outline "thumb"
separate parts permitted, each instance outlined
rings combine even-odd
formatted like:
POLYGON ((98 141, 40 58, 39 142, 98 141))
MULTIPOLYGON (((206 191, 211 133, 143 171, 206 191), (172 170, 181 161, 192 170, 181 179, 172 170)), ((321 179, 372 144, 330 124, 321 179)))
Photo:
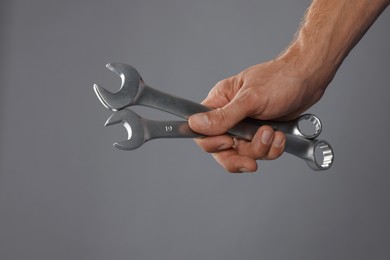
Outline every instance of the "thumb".
POLYGON ((245 118, 247 113, 247 109, 245 105, 240 102, 236 101, 232 101, 223 107, 218 108, 208 112, 195 114, 189 117, 189 122, 190 128, 196 132, 207 135, 217 135, 226 133, 230 129, 240 121, 245 118))

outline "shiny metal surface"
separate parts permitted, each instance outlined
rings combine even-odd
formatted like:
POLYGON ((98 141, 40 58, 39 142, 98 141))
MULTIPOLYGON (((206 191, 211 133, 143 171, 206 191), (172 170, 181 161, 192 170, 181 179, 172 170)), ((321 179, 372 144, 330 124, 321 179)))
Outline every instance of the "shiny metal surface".
POLYGON ((323 140, 311 139, 307 139, 300 137, 292 135, 286 134, 286 139, 285 152, 289 153, 298 157, 304 160, 308 165, 312 169, 317 171, 329 169, 332 166, 334 158, 334 153, 332 148, 329 143, 323 140))
POLYGON ((127 140, 114 143, 114 147, 124 150, 133 150, 139 147, 149 140, 160 138, 191 138, 200 137, 201 135, 191 130, 187 122, 188 121, 158 121, 146 119, 141 117, 137 114, 129 109, 124 109, 112 114, 105 123, 105 126, 114 125, 120 123, 126 128, 128 135, 127 140))
MULTIPOLYGON (((203 136, 191 130, 187 122, 188 121, 156 121, 143 118, 128 108, 112 113, 104 125, 109 126, 121 123, 126 128, 128 135, 127 140, 116 142, 114 143, 114 147, 124 150, 133 150, 141 146, 146 142, 153 139, 162 138, 192 138, 201 137, 203 136)), ((286 134, 286 152, 296 156, 306 161, 309 166, 314 170, 325 170, 331 166, 333 159, 333 153, 330 146, 327 142, 319 140, 311 140, 289 134, 286 134)))
MULTIPOLYGON (((129 134, 128 140, 115 143, 114 146, 120 149, 127 150, 135 149, 147 141, 155 138, 194 137, 199 136, 190 129, 185 121, 173 121, 161 122, 144 119, 126 108, 133 105, 138 105, 150 107, 176 115, 186 119, 193 114, 197 113, 210 111, 211 109, 200 104, 156 90, 146 85, 137 70, 130 65, 118 63, 111 63, 106 65, 106 67, 121 77, 122 81, 120 89, 115 93, 110 92, 95 83, 93 87, 98 98, 105 107, 115 112, 107 121, 105 125, 110 125, 121 123, 125 126, 129 134), (164 132, 164 128, 168 125, 172 126, 172 131, 164 132)), ((330 168, 334 159, 334 155, 332 147, 326 141, 314 139, 321 133, 322 127, 321 121, 314 115, 310 114, 304 114, 296 119, 285 122, 256 120, 247 118, 228 131, 229 134, 247 140, 251 140, 261 125, 270 125, 276 130, 283 131, 286 135, 286 146, 285 151, 306 161, 310 168, 314 170, 325 170, 330 168), (303 132, 302 127, 303 123, 309 124, 312 128, 303 132)))
MULTIPOLYGON (((110 92, 97 84, 94 84, 94 90, 98 98, 105 107, 113 111, 117 111, 130 106, 137 105, 150 107, 170 113, 186 119, 193 114, 197 113, 210 111, 211 109, 201 104, 165 93, 155 89, 145 84, 141 76, 136 69, 129 65, 118 63, 110 63, 105 66, 121 77, 122 81, 120 89, 115 93, 110 92)), ((279 130, 285 133, 300 136, 311 139, 318 137, 322 129, 321 121, 315 116, 311 114, 305 114, 294 120, 286 122, 266 121, 251 119, 245 120, 229 131, 232 134, 250 140, 253 132, 257 132, 258 126, 268 125, 272 126, 275 130, 279 130), (310 122, 316 129, 311 133, 303 133, 300 129, 298 124, 303 121, 310 122)))

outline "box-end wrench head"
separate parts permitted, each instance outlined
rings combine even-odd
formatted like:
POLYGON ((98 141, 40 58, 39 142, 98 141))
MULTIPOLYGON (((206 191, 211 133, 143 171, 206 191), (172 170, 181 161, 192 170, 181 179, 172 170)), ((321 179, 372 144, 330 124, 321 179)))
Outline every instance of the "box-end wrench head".
POLYGON ((327 170, 332 166, 334 159, 334 154, 333 150, 331 146, 327 141, 315 139, 311 140, 288 134, 285 134, 286 138, 285 152, 289 153, 298 157, 304 160, 312 170, 318 171, 327 170))
POLYGON ((162 138, 192 138, 201 137, 201 135, 192 131, 186 121, 158 121, 146 119, 141 117, 129 109, 124 109, 112 114, 105 123, 105 126, 115 125, 121 123, 127 131, 128 135, 128 139, 126 140, 114 143, 114 147, 123 150, 133 150, 141 146, 146 142, 153 139, 162 138))

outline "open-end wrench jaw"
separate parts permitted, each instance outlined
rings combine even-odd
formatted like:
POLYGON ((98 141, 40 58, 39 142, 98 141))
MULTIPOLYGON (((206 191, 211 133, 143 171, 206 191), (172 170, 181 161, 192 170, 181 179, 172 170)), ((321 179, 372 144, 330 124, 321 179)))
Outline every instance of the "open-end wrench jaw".
POLYGON ((131 66, 126 64, 116 63, 108 63, 106 66, 107 68, 116 74, 121 77, 121 87, 117 92, 113 93, 98 85, 99 84, 94 84, 93 88, 98 98, 104 106, 108 109, 113 111, 117 111, 131 105, 133 105, 139 92, 143 88, 144 83, 140 75, 136 69, 131 66))
POLYGON ((121 123, 127 131, 128 135, 128 139, 123 141, 116 142, 112 145, 115 147, 122 150, 133 150, 143 145, 146 141, 145 129, 143 119, 135 113, 128 109, 124 109, 113 114, 109 117, 104 126, 109 126, 121 123))

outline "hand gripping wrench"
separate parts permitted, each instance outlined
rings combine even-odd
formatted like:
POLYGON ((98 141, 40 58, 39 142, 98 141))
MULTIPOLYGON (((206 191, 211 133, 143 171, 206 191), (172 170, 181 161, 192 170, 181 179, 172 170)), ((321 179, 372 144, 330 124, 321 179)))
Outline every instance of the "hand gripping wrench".
MULTIPOLYGON (((94 89, 97 96, 103 105, 110 110, 117 111, 133 105, 140 105, 150 107, 171 113, 186 119, 191 115, 197 113, 210 111, 211 109, 200 104, 184 99, 170 95, 152 88, 146 85, 137 70, 130 65, 118 63, 110 63, 106 67, 121 77, 122 83, 118 92, 112 93, 94 83, 94 89)), ((292 121, 283 122, 248 119, 244 120, 228 131, 229 134, 248 140, 252 139, 260 125, 270 125, 276 130, 283 131, 286 135, 286 144, 285 151, 289 153, 304 159, 313 170, 325 170, 330 168, 333 162, 334 157, 332 148, 328 142, 321 140, 313 140, 321 133, 322 127, 320 120, 312 114, 305 114, 292 121), (300 128, 300 123, 304 121, 309 121, 314 127, 314 133, 304 133, 300 128)))
MULTIPOLYGON (((128 135, 128 139, 126 140, 114 143, 114 147, 124 150, 133 150, 141 146, 146 142, 153 139, 162 138, 190 138, 203 137, 203 136, 191 130, 187 121, 158 121, 146 119, 141 117, 129 109, 123 109, 112 114, 105 123, 105 126, 114 125, 120 123, 126 128, 128 135)), ((315 158, 315 154, 310 154, 318 147, 321 149, 328 149, 329 144, 324 141, 304 139, 289 134, 285 134, 286 138, 286 152, 293 154, 305 160, 313 170, 321 170, 317 164, 317 159, 315 158)), ((332 159, 331 155, 327 154, 323 156, 322 165, 328 165, 332 163, 331 159, 332 159)))

